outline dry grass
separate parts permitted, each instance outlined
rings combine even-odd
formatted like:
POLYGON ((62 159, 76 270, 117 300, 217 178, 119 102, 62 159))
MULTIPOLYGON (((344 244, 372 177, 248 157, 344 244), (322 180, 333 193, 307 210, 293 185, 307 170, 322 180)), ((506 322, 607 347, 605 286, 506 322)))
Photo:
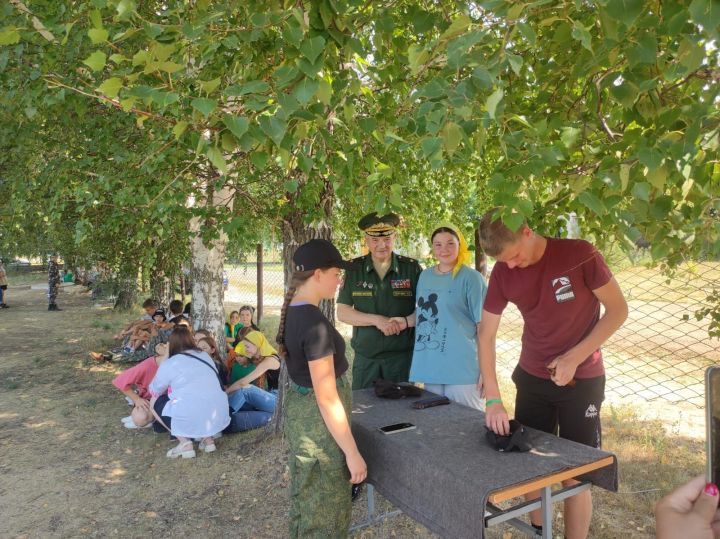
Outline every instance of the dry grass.
MULTIPOLYGON (((0 454, 0 537, 35 537, 180 536, 277 538, 286 536, 288 502, 285 446, 280 438, 250 445, 254 432, 221 438, 217 452, 188 461, 169 461, 163 454, 172 445, 168 438, 144 430, 128 432, 118 421, 129 409, 109 383, 119 367, 112 365, 94 365, 85 359, 88 350, 109 345, 111 332, 129 317, 93 307, 87 294, 64 291, 57 302, 66 310, 61 313, 47 312, 43 291, 17 290, 12 291, 12 309, 0 312, 2 335, 0 342, 0 454)), ((596 502, 591 534, 594 538, 653 537, 652 505, 664 492, 702 470, 704 455, 697 410, 655 405, 642 407, 611 401, 604 406, 605 448, 618 454, 621 468, 620 493, 594 492, 596 502)), ((355 533, 356 538, 426 538, 434 535, 407 517, 401 515, 355 533)), ((505 528, 488 531, 490 538, 523 537, 505 528)), ((361 522, 365 513, 364 499, 354 507, 353 522, 361 522)), ((272 336, 278 318, 273 315, 263 320, 263 328, 272 336)), ((505 401, 512 401, 513 387, 504 388, 505 401)), ((377 506, 380 511, 393 509, 381 498, 377 506)))

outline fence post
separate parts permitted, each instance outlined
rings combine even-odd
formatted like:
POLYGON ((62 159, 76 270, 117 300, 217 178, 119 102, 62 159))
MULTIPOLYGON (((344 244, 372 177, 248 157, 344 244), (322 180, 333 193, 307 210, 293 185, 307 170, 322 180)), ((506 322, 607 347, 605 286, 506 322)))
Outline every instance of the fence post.
POLYGON ((263 316, 263 304, 264 300, 263 295, 263 250, 262 243, 258 243, 256 247, 256 266, 257 286, 256 323, 259 324, 263 316))

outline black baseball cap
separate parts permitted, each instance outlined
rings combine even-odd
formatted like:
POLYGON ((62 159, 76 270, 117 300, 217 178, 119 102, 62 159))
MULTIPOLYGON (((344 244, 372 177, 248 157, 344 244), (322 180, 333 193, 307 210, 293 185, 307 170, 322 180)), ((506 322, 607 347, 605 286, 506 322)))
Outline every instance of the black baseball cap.
POLYGON ((298 248, 293 256, 294 271, 308 271, 323 268, 332 268, 351 269, 354 267, 351 262, 343 260, 339 252, 331 242, 323 239, 314 239, 305 243, 298 248))

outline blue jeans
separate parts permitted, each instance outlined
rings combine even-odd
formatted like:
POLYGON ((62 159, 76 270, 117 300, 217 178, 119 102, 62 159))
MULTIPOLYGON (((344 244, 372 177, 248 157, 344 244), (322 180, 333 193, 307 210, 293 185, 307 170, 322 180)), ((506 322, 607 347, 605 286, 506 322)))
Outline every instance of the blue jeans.
POLYGON ((231 424, 224 430, 227 432, 238 432, 258 428, 267 424, 271 419, 275 409, 277 401, 277 396, 252 385, 229 394, 229 403, 232 411, 231 416, 231 424))

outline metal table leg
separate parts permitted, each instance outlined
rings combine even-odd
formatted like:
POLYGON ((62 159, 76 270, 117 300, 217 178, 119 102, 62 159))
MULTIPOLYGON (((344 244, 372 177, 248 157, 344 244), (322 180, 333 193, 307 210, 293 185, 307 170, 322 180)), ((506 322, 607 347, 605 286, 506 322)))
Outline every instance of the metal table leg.
POLYGON ((371 483, 366 483, 367 497, 367 510, 368 512, 367 519, 363 522, 351 527, 349 531, 354 531, 373 525, 382 521, 389 517, 396 516, 402 514, 402 511, 398 510, 391 511, 380 515, 376 515, 375 498, 375 488, 371 483))
POLYGON ((542 535, 543 539, 552 539, 552 491, 550 486, 542 487, 541 494, 541 502, 542 522, 543 530, 542 535))

